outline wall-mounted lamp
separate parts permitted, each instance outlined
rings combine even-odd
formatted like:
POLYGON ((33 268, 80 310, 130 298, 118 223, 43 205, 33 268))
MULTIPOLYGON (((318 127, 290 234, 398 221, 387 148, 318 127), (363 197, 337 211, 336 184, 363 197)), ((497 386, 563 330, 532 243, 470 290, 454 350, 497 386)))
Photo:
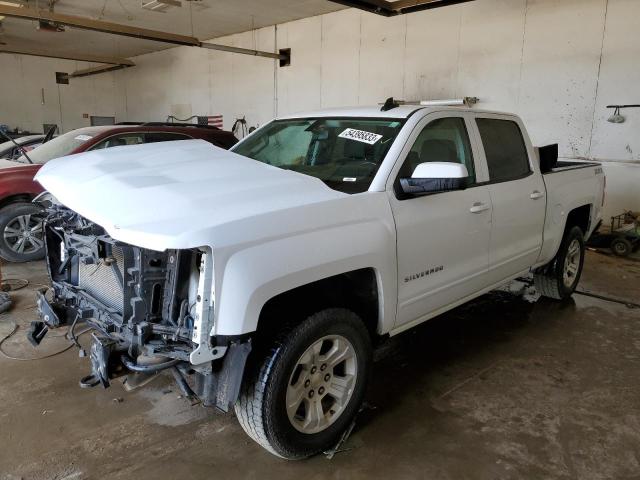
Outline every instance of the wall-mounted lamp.
POLYGON ((605 108, 611 108, 615 109, 613 114, 607 119, 608 122, 613 123, 624 123, 626 119, 620 112, 620 109, 627 108, 640 108, 640 105, 609 105, 605 108))

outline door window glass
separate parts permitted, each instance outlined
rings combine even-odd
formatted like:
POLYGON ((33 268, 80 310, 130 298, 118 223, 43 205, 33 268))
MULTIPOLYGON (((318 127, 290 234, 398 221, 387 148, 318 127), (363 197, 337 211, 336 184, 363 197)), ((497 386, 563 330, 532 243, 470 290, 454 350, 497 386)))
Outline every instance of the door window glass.
POLYGON ((421 131, 407 156, 400 172, 400 178, 410 178, 418 164, 428 162, 446 162, 459 163, 465 165, 469 174, 467 185, 475 184, 475 172, 471 146, 465 124, 464 119, 459 117, 448 117, 432 121, 421 131))
POLYGON ((526 176, 531 172, 525 144, 518 123, 509 120, 482 118, 477 118, 476 120, 485 152, 489 173, 490 181, 497 182, 512 180, 526 176))

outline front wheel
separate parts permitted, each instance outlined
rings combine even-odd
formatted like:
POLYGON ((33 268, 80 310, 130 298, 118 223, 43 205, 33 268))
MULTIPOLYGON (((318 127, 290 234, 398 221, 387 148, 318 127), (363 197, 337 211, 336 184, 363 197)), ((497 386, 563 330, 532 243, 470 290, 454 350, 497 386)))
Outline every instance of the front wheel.
POLYGON ((350 425, 358 411, 363 400, 371 363, 371 347, 369 335, 363 323, 357 315, 347 309, 326 309, 312 315, 276 340, 268 352, 255 359, 249 367, 235 411, 241 425, 247 434, 271 453, 286 459, 304 458, 324 451, 336 445, 342 434, 350 425))
POLYGON ((534 281, 536 289, 541 295, 558 300, 562 300, 571 296, 578 285, 583 267, 585 250, 585 245, 582 230, 578 227, 574 226, 566 232, 556 256, 550 263, 534 274, 534 281))

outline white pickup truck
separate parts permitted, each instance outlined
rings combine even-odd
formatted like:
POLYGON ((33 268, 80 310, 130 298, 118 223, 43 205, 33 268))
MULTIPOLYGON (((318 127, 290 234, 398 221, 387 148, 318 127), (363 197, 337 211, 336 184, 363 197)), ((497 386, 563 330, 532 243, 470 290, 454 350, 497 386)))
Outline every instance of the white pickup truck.
POLYGON ((41 321, 32 323, 31 340, 37 344, 49 328, 84 321, 95 330, 91 353, 92 374, 81 380, 82 386, 108 385, 113 378, 127 374, 128 385, 166 369, 172 372, 183 391, 225 411, 233 406, 246 433, 269 451, 284 458, 304 458, 334 446, 359 410, 372 368, 372 345, 440 314, 532 271, 541 294, 561 300, 572 294, 579 280, 584 258, 584 242, 600 222, 605 178, 598 163, 558 163, 551 147, 538 156, 521 121, 516 115, 460 108, 401 105, 389 101, 382 107, 323 110, 276 119, 251 134, 228 152, 198 139, 100 150, 52 160, 35 177, 50 192, 40 201, 48 207, 46 242, 52 295, 38 297, 41 321))

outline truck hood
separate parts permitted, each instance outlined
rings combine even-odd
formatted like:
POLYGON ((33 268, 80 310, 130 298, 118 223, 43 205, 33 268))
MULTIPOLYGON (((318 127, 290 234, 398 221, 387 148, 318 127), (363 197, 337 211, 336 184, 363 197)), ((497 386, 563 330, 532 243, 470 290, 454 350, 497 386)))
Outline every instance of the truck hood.
POLYGON ((345 194, 331 189, 318 179, 291 171, 283 170, 216 147, 203 140, 184 140, 132 146, 117 147, 72 155, 50 161, 40 169, 35 179, 64 205, 101 226, 115 239, 135 245, 160 251, 170 248, 192 248, 216 243, 216 233, 225 225, 276 211, 280 212, 297 207, 349 197, 345 194))

